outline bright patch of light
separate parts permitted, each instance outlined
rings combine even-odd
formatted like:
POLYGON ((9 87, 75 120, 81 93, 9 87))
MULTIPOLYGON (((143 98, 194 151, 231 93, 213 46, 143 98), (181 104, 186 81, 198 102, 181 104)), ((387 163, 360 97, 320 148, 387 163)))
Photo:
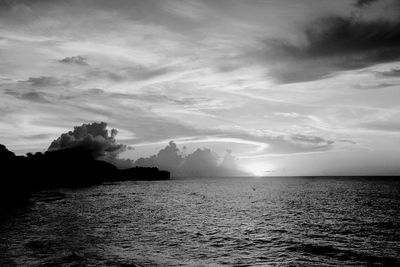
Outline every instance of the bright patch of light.
POLYGON ((271 170, 271 166, 268 165, 268 164, 261 162, 256 162, 254 163, 250 163, 245 166, 244 167, 246 171, 254 175, 255 176, 266 176, 271 170))

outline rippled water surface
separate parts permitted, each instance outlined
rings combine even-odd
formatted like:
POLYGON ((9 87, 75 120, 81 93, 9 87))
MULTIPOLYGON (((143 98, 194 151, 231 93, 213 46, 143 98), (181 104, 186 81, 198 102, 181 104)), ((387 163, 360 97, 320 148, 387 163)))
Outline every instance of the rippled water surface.
POLYGON ((0 229, 0 266, 193 266, 364 266, 400 266, 400 180, 392 179, 338 178, 191 178, 166 181, 138 182, 127 182, 103 185, 81 189, 69 189, 37 193, 32 198, 32 203, 21 206, 15 209, 1 212, 0 229))

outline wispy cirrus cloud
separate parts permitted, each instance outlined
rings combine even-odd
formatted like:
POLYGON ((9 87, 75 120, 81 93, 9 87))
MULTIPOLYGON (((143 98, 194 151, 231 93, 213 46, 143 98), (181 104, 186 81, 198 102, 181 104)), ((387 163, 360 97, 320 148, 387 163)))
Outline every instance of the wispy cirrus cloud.
POLYGON ((46 76, 41 76, 39 77, 30 77, 26 82, 33 86, 38 87, 60 86, 65 86, 69 84, 69 81, 65 81, 57 78, 56 77, 46 76))

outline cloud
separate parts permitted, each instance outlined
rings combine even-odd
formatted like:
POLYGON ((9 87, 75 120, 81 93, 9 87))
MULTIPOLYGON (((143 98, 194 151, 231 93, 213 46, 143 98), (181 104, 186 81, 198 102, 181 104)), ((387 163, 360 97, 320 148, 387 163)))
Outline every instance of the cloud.
POLYGON ((30 85, 39 87, 56 86, 64 86, 69 84, 68 82, 59 80, 58 78, 47 76, 41 76, 39 77, 31 77, 26 81, 31 84, 30 85))
POLYGON ((396 86, 400 85, 397 83, 379 83, 377 84, 365 84, 367 85, 362 84, 358 84, 354 85, 354 87, 355 89, 364 90, 381 89, 396 86))
POLYGON ((354 145, 358 143, 352 140, 345 139, 341 139, 337 141, 343 143, 348 143, 354 145))
POLYGON ((114 82, 137 81, 149 80, 150 79, 165 75, 173 71, 172 68, 166 67, 150 67, 138 65, 136 66, 128 67, 119 69, 118 71, 114 71, 98 69, 94 70, 89 73, 89 77, 100 78, 110 80, 114 82))
POLYGON ((304 29, 304 35, 306 40, 305 44, 294 44, 284 40, 269 39, 265 41, 266 51, 264 59, 273 64, 270 73, 274 79, 282 83, 286 83, 317 80, 332 75, 339 71, 359 69, 381 63, 390 62, 400 59, 400 21, 395 21, 382 19, 366 20, 356 16, 347 17, 331 16, 314 21, 304 29))
POLYGON ((233 132, 226 134, 220 133, 219 138, 234 136, 241 139, 253 142, 257 142, 260 144, 258 149, 253 152, 249 153, 249 156, 253 155, 257 155, 261 153, 268 154, 288 154, 305 153, 323 151, 331 149, 335 141, 321 137, 312 135, 300 134, 268 133, 269 132, 262 133, 258 133, 252 134, 244 131, 242 132, 233 132), (262 143, 265 146, 261 146, 262 143))
POLYGON ((301 117, 301 115, 295 112, 274 112, 273 114, 277 116, 280 116, 288 118, 297 118, 301 117))
POLYGON ((391 132, 400 132, 400 122, 388 121, 380 120, 382 121, 375 121, 362 123, 358 125, 356 126, 358 126, 365 129, 378 131, 391 132))
POLYGON ((51 103, 44 95, 43 93, 37 92, 29 92, 27 93, 21 94, 18 98, 25 100, 32 101, 32 102, 45 103, 51 103))
POLYGON ((291 136, 291 139, 295 141, 306 143, 317 144, 327 145, 335 143, 333 142, 335 141, 325 139, 317 136, 313 136, 298 134, 296 134, 291 136))
POLYGON ((175 143, 171 141, 165 148, 160 150, 156 155, 151 156, 147 158, 140 158, 133 163, 137 166, 146 167, 156 166, 162 169, 167 170, 176 175, 180 173, 180 168, 183 163, 184 159, 175 143))
POLYGON ((368 6, 375 2, 380 1, 378 0, 357 0, 357 1, 354 5, 357 7, 363 7, 368 6))
POLYGON ((85 66, 90 65, 87 62, 87 58, 82 56, 74 56, 70 57, 67 57, 63 59, 57 61, 64 64, 75 64, 85 66))
POLYGON ((79 126, 74 127, 74 130, 63 134, 58 138, 51 143, 48 149, 49 151, 58 150, 63 150, 63 149, 79 147, 84 149, 88 151, 96 158, 101 158, 105 159, 112 158, 116 158, 118 154, 122 152, 127 148, 126 145, 120 144, 116 142, 115 137, 117 134, 117 129, 111 129, 110 133, 107 129, 107 123, 102 122, 98 123, 95 122, 90 124, 83 124, 79 126))
POLYGON ((23 138, 30 140, 44 140, 50 138, 51 134, 34 134, 32 135, 26 136, 23 138))
POLYGON ((52 102, 48 100, 45 93, 34 91, 30 92, 20 93, 10 89, 6 89, 4 92, 5 94, 13 96, 16 98, 33 102, 48 104, 52 103, 52 102))
POLYGON ((172 175, 181 177, 186 176, 239 176, 247 174, 237 166, 235 157, 228 151, 221 161, 218 155, 209 149, 207 148, 197 149, 192 153, 185 155, 179 149, 175 143, 172 140, 166 147, 162 149, 155 155, 145 158, 140 158, 134 162, 134 166, 148 167, 155 166, 161 169, 170 171, 172 175))
POLYGON ((390 71, 380 72, 379 71, 378 75, 388 77, 400 77, 400 69, 391 69, 390 71))

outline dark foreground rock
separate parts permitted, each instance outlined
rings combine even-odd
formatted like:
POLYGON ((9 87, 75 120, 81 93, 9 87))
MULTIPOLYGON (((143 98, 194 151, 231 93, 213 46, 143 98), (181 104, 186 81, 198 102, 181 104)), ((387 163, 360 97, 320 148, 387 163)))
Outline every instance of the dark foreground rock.
POLYGON ((138 167, 121 170, 115 167, 114 165, 104 161, 94 159, 90 153, 81 148, 76 148, 54 151, 50 151, 43 153, 28 154, 27 156, 17 156, 3 145, 0 144, 0 198, 2 202, 7 201, 11 202, 22 199, 32 191, 50 188, 63 187, 77 187, 94 185, 106 182, 133 180, 166 180, 170 179, 170 173, 166 171, 161 171, 156 168, 146 168, 138 167))

